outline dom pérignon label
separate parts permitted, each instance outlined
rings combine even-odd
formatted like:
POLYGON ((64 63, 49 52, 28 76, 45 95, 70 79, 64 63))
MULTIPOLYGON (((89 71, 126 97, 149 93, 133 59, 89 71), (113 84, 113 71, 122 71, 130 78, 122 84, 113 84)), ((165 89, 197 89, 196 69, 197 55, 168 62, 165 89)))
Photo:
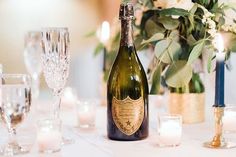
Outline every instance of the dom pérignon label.
POLYGON ((121 4, 120 9, 121 31, 121 35, 120 46, 119 51, 116 58, 111 70, 108 81, 107 90, 107 100, 108 104, 107 113, 107 125, 108 137, 113 140, 129 141, 145 139, 148 135, 148 85, 146 75, 141 63, 137 55, 133 40, 133 35, 132 24, 134 17, 134 12, 132 4, 128 3, 126 4, 121 4))

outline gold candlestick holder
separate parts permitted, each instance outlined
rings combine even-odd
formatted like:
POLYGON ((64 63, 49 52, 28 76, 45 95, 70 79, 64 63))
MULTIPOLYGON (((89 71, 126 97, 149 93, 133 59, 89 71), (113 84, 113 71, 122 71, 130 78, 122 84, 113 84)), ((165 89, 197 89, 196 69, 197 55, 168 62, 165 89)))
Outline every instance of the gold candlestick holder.
POLYGON ((215 126, 215 134, 212 140, 213 141, 207 142, 206 142, 202 145, 205 147, 215 149, 227 149, 236 147, 236 145, 234 143, 226 142, 223 137, 223 126, 222 119, 224 115, 224 107, 215 107, 214 110, 215 126))

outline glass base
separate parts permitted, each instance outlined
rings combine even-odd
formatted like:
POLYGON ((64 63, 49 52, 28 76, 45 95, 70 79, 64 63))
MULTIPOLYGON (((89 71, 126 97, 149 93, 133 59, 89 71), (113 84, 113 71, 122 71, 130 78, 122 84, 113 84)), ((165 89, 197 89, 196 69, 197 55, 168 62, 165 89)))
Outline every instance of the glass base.
POLYGON ((95 128, 95 124, 85 124, 83 125, 79 124, 78 127, 82 129, 94 129, 95 128))
POLYGON ((7 145, 3 148, 1 149, 0 154, 0 155, 7 156, 11 156, 23 154, 29 153, 29 149, 25 148, 22 147, 17 144, 9 144, 7 145))
POLYGON ((177 144, 164 144, 158 143, 158 147, 178 147, 180 144, 181 143, 177 144))
POLYGON ((71 138, 67 137, 62 137, 62 145, 69 145, 75 143, 75 140, 71 138))
POLYGON ((236 148, 236 143, 232 142, 222 142, 222 144, 218 147, 216 147, 212 146, 211 142, 206 142, 202 145, 207 148, 218 149, 225 149, 236 148))
POLYGON ((60 151, 62 149, 58 148, 60 149, 52 150, 41 150, 38 152, 42 153, 49 154, 55 153, 60 151))

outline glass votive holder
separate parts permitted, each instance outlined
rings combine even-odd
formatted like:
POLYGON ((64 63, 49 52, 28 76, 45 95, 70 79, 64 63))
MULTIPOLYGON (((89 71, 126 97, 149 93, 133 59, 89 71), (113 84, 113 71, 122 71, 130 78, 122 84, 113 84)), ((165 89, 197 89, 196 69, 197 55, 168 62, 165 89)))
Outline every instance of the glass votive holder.
POLYGON ((78 120, 78 127, 81 128, 85 128, 83 129, 90 128, 94 128, 95 126, 96 109, 97 104, 96 101, 92 100, 80 100, 77 102, 78 106, 77 114, 78 120))
POLYGON ((236 131, 236 106, 232 106, 234 105, 225 107, 224 111, 224 115, 222 120, 223 124, 223 129, 225 133, 235 133, 236 131))
POLYGON ((57 152, 61 150, 62 141, 61 122, 59 119, 42 119, 44 120, 39 120, 37 123, 37 140, 38 148, 39 152, 44 153, 52 153, 57 152))
POLYGON ((174 147, 180 145, 181 141, 182 133, 182 116, 180 115, 162 115, 158 117, 158 133, 159 141, 158 145, 162 147, 174 147))

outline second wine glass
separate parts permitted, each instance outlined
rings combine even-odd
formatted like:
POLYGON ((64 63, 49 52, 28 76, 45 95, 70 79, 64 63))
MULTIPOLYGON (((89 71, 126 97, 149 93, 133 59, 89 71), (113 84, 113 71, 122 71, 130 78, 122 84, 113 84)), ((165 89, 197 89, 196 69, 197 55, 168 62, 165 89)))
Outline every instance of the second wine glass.
MULTIPOLYGON (((61 96, 69 75, 69 64, 70 60, 69 47, 69 33, 67 28, 44 28, 42 31, 42 50, 43 48, 42 55, 42 60, 43 72, 46 82, 48 86, 53 92, 54 97, 53 112, 53 117, 56 119, 60 119, 60 112, 61 96)), ((73 142, 69 139, 65 139, 64 137, 63 142, 65 144, 69 143, 73 142)))
POLYGON ((25 37, 24 56, 24 60, 26 68, 28 72, 31 76, 32 80, 32 94, 33 98, 37 99, 39 95, 40 77, 42 70, 41 61, 40 56, 42 52, 41 41, 41 32, 39 31, 30 31, 26 33, 25 37))

